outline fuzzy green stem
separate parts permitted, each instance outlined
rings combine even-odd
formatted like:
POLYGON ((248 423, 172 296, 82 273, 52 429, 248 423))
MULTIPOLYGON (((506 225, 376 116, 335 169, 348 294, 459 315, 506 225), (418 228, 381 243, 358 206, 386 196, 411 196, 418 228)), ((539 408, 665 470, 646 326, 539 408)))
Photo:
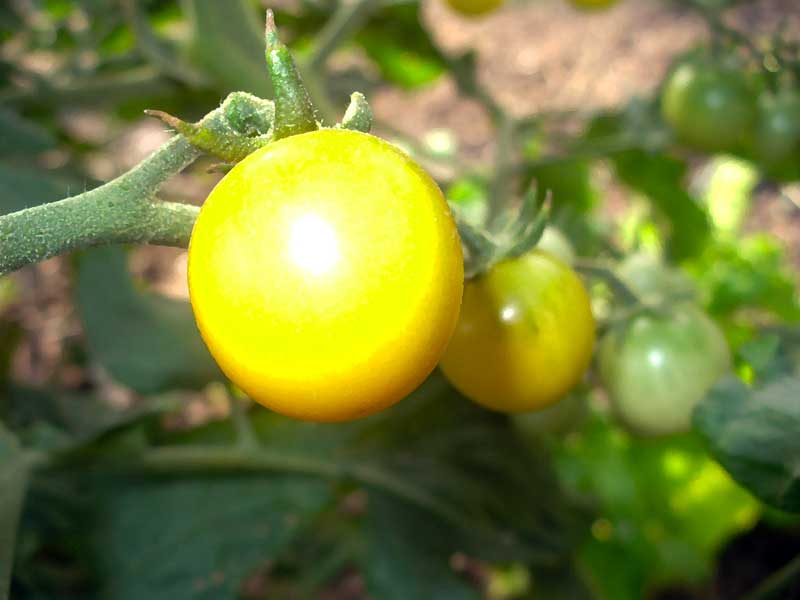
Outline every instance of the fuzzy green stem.
POLYGON ((641 305, 642 303, 637 294, 623 281, 616 275, 611 267, 594 261, 586 260, 576 260, 573 266, 576 270, 586 275, 600 279, 605 282, 615 295, 622 305, 627 307, 641 305))
POLYGON ((37 206, 0 217, 0 275, 71 250, 97 245, 121 243, 148 243, 186 247, 198 211, 197 207, 181 204, 160 202, 155 199, 155 194, 161 184, 195 160, 200 152, 181 136, 175 136, 141 163, 123 175, 95 189, 57 202, 37 206))

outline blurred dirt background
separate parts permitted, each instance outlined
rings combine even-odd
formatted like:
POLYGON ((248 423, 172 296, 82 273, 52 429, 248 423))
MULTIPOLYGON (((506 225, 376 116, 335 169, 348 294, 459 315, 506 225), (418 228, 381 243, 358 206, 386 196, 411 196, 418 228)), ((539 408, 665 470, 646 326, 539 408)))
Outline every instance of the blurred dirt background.
MULTIPOLYGON (((579 116, 607 107, 616 107, 634 95, 651 94, 662 79, 673 57, 707 35, 703 22, 693 14, 661 0, 624 0, 607 12, 578 12, 560 0, 537 0, 513 2, 486 18, 468 20, 451 12, 442 0, 426 0, 423 14, 441 47, 454 52, 474 47, 478 53, 481 79, 491 84, 497 99, 517 116, 541 111, 579 116)), ((90 381, 105 385, 124 401, 125 394, 103 379, 102 373, 88 373, 73 366, 68 354, 81 334, 70 300, 69 258, 56 258, 12 275, 19 297, 3 311, 22 328, 23 342, 13 358, 14 375, 20 382, 79 387, 90 381)), ((462 159, 470 163, 492 159, 492 130, 479 105, 459 98, 452 82, 444 78, 421 92, 381 91, 369 98, 378 117, 417 139, 434 130, 451 130, 462 159)), ((161 124, 145 118, 133 126, 113 123, 103 114, 66 109, 60 119, 75 137, 101 146, 102 150, 86 157, 86 169, 96 180, 107 180, 133 166, 170 136, 161 124)), ((762 188, 748 227, 772 232, 788 247, 795 263, 800 266, 800 186, 762 188)), ((148 246, 134 250, 131 268, 160 292, 186 298, 186 251, 148 246)), ((780 20, 789 16, 787 27, 800 36, 800 5, 797 0, 757 0, 730 13, 731 24, 761 36, 775 32, 780 20)), ((164 190, 164 198, 199 204, 220 176, 206 173, 207 162, 174 179, 164 190)), ((608 188, 608 206, 613 209, 626 202, 624 192, 608 188)), ((353 59, 344 53, 333 56, 333 66, 353 59)), ((57 164, 65 158, 56 153, 48 159, 57 164)))

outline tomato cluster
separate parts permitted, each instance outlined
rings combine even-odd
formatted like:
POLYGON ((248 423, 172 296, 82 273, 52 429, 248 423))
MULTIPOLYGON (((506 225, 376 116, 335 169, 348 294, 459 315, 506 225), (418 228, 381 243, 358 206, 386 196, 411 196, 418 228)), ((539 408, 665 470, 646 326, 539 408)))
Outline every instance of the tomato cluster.
POLYGON ((661 99, 662 116, 673 129, 679 140, 702 151, 735 153, 756 161, 770 174, 779 178, 795 178, 800 172, 796 165, 800 163, 800 92, 789 84, 781 83, 779 89, 765 89, 759 78, 752 76, 740 67, 707 57, 699 58, 694 57, 677 65, 666 80, 661 99))

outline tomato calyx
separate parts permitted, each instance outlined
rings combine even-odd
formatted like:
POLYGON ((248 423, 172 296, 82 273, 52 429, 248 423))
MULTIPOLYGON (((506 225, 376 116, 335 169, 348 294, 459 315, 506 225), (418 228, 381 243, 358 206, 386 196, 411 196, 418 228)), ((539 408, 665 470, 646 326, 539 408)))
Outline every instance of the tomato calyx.
POLYGON ((520 257, 534 248, 541 238, 548 223, 551 211, 551 194, 539 194, 536 187, 532 186, 523 197, 518 207, 497 219, 489 225, 476 223, 463 214, 463 210, 460 206, 451 204, 465 252, 465 278, 470 279, 488 271, 495 265, 503 260, 520 257))
MULTIPOLYGON (((272 11, 267 10, 265 40, 265 54, 267 69, 274 91, 274 100, 268 100, 243 92, 232 92, 221 105, 221 111, 214 111, 196 123, 186 122, 164 111, 146 110, 146 114, 157 118, 184 136, 194 146, 229 163, 237 163, 256 150, 282 138, 318 130, 323 128, 310 96, 289 50, 279 39, 272 11)), ((355 130, 368 133, 372 124, 372 112, 364 95, 359 92, 354 92, 343 119, 333 128, 355 130)))

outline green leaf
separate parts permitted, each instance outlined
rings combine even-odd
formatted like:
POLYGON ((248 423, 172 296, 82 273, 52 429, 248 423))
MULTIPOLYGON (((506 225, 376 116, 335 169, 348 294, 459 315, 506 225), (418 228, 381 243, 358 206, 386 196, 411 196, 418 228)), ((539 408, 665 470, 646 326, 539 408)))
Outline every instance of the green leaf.
POLYGON ((99 363, 117 380, 141 393, 152 393, 171 388, 200 388, 213 381, 222 379, 222 375, 203 343, 196 326, 189 303, 157 295, 137 288, 128 272, 125 251, 115 247, 93 249, 83 254, 78 262, 77 303, 92 356, 99 363))
POLYGON ((327 483, 298 477, 265 475, 187 478, 173 474, 167 479, 102 480, 94 490, 96 502, 92 529, 96 563, 103 597, 119 600, 138 600, 145 598, 156 600, 234 600, 244 577, 280 554, 298 533, 332 498, 327 483))
POLYGON ((0 162, 0 215, 60 199, 66 196, 68 192, 67 184, 46 171, 33 167, 0 162))
POLYGON ((409 2, 388 5, 374 15, 356 37, 356 41, 376 64, 384 78, 397 85, 411 89, 431 83, 441 75, 445 67, 445 61, 431 39, 426 29, 420 25, 419 2, 409 2))
POLYGON ((757 308, 771 313, 785 321, 800 322, 800 297, 797 293, 796 277, 789 266, 782 248, 772 235, 758 234, 744 238, 716 240, 692 266, 698 283, 706 292, 709 298, 708 310, 718 317, 723 317, 743 308, 757 308))
POLYGON ((366 547, 361 563, 368 590, 374 597, 383 600, 407 600, 413 598, 425 598, 447 600, 478 600, 482 597, 477 588, 453 570, 450 561, 455 549, 451 530, 447 525, 421 509, 398 502, 395 498, 379 493, 372 493, 369 497, 368 514, 365 525, 366 547))
POLYGON ((55 138, 45 129, 34 122, 26 119, 7 109, 0 109, 0 156, 14 156, 35 154, 52 148, 55 144, 55 138))
POLYGON ((34 388, 11 384, 5 391, 2 407, 3 415, 9 424, 18 434, 26 446, 34 447, 40 450, 63 451, 87 444, 109 432, 145 421, 179 406, 179 398, 165 396, 144 398, 128 409, 117 408, 92 393, 34 388))
POLYGON ((701 439, 695 435, 683 435, 654 439, 635 438, 596 415, 583 430, 571 436, 568 443, 558 447, 557 466, 566 487, 577 497, 596 499, 596 518, 580 550, 580 561, 603 598, 618 600, 639 600, 653 586, 678 580, 682 583, 702 581, 709 576, 717 552, 730 536, 751 526, 758 515, 758 503, 744 490, 734 483, 728 475, 705 451, 701 439))
POLYGON ((710 232, 710 224, 706 211, 686 190, 684 182, 687 168, 685 163, 679 160, 665 155, 649 153, 643 150, 627 150, 613 155, 616 173, 625 184, 645 195, 653 204, 656 209, 669 222, 668 251, 673 260, 680 261, 696 255, 702 251, 710 232))
POLYGON ((227 0, 223 3, 216 0, 184 0, 184 10, 188 14, 191 26, 190 54, 192 59, 212 77, 224 92, 245 91, 264 98, 271 98, 272 92, 264 60, 263 13, 260 21, 251 3, 246 0, 227 0))
POLYGON ((536 183, 538 189, 543 193, 551 192, 554 213, 558 214, 561 209, 568 207, 577 212, 585 212, 590 210, 597 202, 599 195, 592 183, 590 165, 586 160, 569 159, 535 167, 529 170, 529 175, 536 183))
POLYGON ((0 599, 5 600, 9 597, 9 592, 17 531, 28 482, 29 474, 28 466, 23 459, 13 435, 0 422, 0 581, 0 599))
POLYGON ((729 376, 715 386, 695 411, 695 425, 704 435, 714 455, 736 480, 770 505, 789 512, 800 512, 800 409, 800 377, 786 377, 758 389, 750 389, 737 379, 729 376))

